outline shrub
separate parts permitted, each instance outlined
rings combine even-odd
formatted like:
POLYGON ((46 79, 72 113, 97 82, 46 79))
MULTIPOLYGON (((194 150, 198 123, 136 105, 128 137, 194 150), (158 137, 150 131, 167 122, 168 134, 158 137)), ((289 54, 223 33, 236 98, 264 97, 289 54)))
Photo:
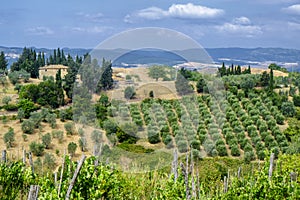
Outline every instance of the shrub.
POLYGON ((231 148, 231 155, 234 156, 238 156, 236 157, 240 156, 240 151, 237 145, 233 145, 231 148))
POLYGON ((172 137, 169 135, 168 135, 163 138, 163 142, 166 146, 167 145, 171 142, 172 142, 172 137))
POLYGON ((21 125, 21 130, 22 128, 23 133, 30 134, 32 134, 34 131, 34 122, 30 119, 23 121, 21 125))
POLYGON ((215 142, 216 141, 220 139, 222 139, 222 138, 221 134, 217 133, 213 134, 212 133, 212 138, 215 142))
POLYGON ((256 136, 252 138, 253 145, 254 144, 256 144, 261 141, 261 138, 258 136, 256 136))
POLYGON ((124 129, 118 128, 117 133, 116 131, 116 135, 118 139, 118 140, 120 143, 125 142, 129 143, 133 144, 131 143, 136 143, 137 139, 135 136, 135 134, 133 135, 129 134, 129 132, 125 132, 125 130, 124 129))
POLYGON ((70 142, 68 145, 68 152, 72 157, 75 153, 77 148, 77 144, 73 142, 70 142))
POLYGON ((136 93, 135 94, 135 90, 134 87, 128 86, 127 88, 126 86, 124 93, 124 97, 127 99, 133 99, 136 93))
POLYGON ((228 156, 227 150, 225 145, 217 145, 216 148, 217 152, 218 150, 218 155, 221 156, 228 156))
POLYGON ((259 150, 257 153, 257 155, 258 159, 263 160, 265 159, 265 151, 263 150, 259 150))
POLYGON ((19 109, 22 108, 24 112, 24 116, 25 118, 29 118, 30 117, 30 113, 38 109, 37 105, 36 107, 33 101, 26 99, 21 99, 18 103, 18 107, 19 109))
POLYGON ((43 117, 41 113, 42 112, 32 112, 31 114, 30 112, 30 117, 29 119, 33 121, 34 125, 35 128, 39 128, 43 119, 43 117))
POLYGON ((53 130, 52 132, 52 136, 53 138, 57 138, 59 142, 60 143, 64 142, 63 141, 64 134, 63 131, 59 130, 53 130))
POLYGON ((85 137, 80 137, 78 143, 79 141, 79 145, 80 147, 82 152, 86 151, 87 143, 87 141, 85 137))
POLYGON ((83 129, 81 128, 79 128, 78 131, 79 136, 82 137, 86 134, 85 133, 83 129))
POLYGON ((230 140, 226 143, 231 146, 239 144, 238 143, 238 142, 236 138, 234 138, 230 140))
POLYGON ((207 139, 208 140, 205 140, 203 144, 204 148, 205 152, 206 150, 207 155, 212 156, 213 154, 213 150, 215 150, 215 146, 211 140, 207 139))
POLYGON ((200 145, 201 145, 199 140, 192 140, 191 145, 192 148, 195 149, 200 150, 200 145))
POLYGON ((277 123, 281 125, 285 124, 284 123, 285 117, 281 114, 276 114, 275 117, 277 123))
POLYGON ((216 146, 221 145, 225 145, 224 141, 221 139, 220 139, 216 141, 215 144, 216 146))
POLYGON ((50 133, 48 133, 42 136, 42 142, 46 149, 48 149, 50 144, 51 144, 51 140, 52 140, 50 133))
POLYGON ((188 151, 188 146, 187 141, 183 140, 181 140, 177 142, 177 146, 180 153, 184 153, 188 151))
POLYGON ((4 96, 2 99, 2 103, 6 105, 8 105, 11 100, 12 100, 10 96, 4 96))
POLYGON ((65 110, 60 110, 59 115, 61 121, 64 122, 66 119, 67 114, 65 110))
POLYGON ((21 108, 19 108, 18 111, 17 116, 17 120, 18 118, 20 122, 22 122, 24 117, 25 117, 25 114, 23 109, 21 108))
POLYGON ((271 119, 271 120, 267 122, 268 126, 269 130, 270 129, 275 126, 276 126, 276 121, 273 119, 271 119))
POLYGON ((45 118, 48 123, 50 123, 51 128, 54 129, 56 126, 56 114, 53 113, 53 114, 48 113, 45 118))
POLYGON ((251 146, 249 143, 249 140, 246 138, 245 138, 241 141, 240 145, 243 150, 245 150, 246 145, 250 145, 251 146))
POLYGON ((27 135, 26 134, 22 134, 22 137, 24 142, 27 141, 27 135))
POLYGON ((154 151, 153 149, 149 149, 144 147, 143 146, 134 144, 122 143, 123 144, 119 144, 116 146, 128 152, 139 153, 150 153, 154 151))
POLYGON ((102 133, 98 130, 93 130, 93 132, 91 134, 91 138, 95 144, 100 143, 102 139, 102 133))
POLYGON ((42 156, 44 151, 45 147, 43 144, 34 142, 31 142, 29 146, 31 152, 36 156, 42 156))
POLYGON ((160 140, 159 133, 156 131, 148 131, 148 140, 151 144, 155 144, 160 142, 160 140))
POLYGON ((3 139, 7 147, 8 148, 12 147, 12 144, 15 140, 14 135, 15 137, 14 129, 10 127, 8 131, 9 132, 7 132, 4 134, 3 139))
POLYGON ((288 101, 289 102, 283 102, 281 106, 281 108, 282 114, 288 117, 293 117, 296 112, 295 107, 293 103, 288 101))
POLYGON ((55 161, 56 163, 55 156, 54 158, 53 154, 46 153, 44 157, 44 159, 43 163, 46 168, 52 171, 55 167, 56 166, 55 161))
POLYGON ((274 139, 271 135, 267 135, 269 136, 266 136, 265 140, 264 140, 266 145, 269 147, 274 140, 274 139))
POLYGON ((251 163, 249 162, 255 159, 255 155, 253 151, 249 151, 251 152, 245 152, 244 157, 245 164, 246 163, 251 163))
POLYGON ((253 151, 252 145, 251 145, 248 143, 247 143, 244 148, 244 151, 247 152, 253 151))
POLYGON ((64 127, 66 131, 67 135, 71 135, 75 134, 75 124, 73 122, 69 122, 65 124, 64 123, 64 127))
POLYGON ((235 136, 231 133, 227 133, 225 136, 225 138, 227 142, 235 138, 235 136))

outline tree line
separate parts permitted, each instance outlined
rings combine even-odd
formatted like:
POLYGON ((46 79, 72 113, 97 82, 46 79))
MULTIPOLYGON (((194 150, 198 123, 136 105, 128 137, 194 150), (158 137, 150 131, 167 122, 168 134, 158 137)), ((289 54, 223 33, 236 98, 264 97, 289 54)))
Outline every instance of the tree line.
POLYGON ((218 74, 220 77, 232 75, 250 74, 251 74, 251 69, 250 64, 247 69, 242 70, 240 65, 234 66, 233 64, 227 68, 224 63, 223 61, 221 69, 220 67, 219 69, 218 67, 218 74))

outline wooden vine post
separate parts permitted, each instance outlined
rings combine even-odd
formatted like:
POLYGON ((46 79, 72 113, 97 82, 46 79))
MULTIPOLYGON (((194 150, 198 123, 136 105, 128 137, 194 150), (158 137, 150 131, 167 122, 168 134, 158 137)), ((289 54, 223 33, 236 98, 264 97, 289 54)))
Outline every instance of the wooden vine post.
POLYGON ((29 161, 32 171, 33 174, 34 172, 34 166, 32 156, 32 152, 29 152, 29 161))
POLYGON ((58 185, 58 195, 59 197, 60 193, 62 182, 64 169, 65 161, 65 157, 66 153, 64 149, 64 157, 63 155, 62 165, 60 177, 60 181, 58 185))
POLYGON ((8 151, 4 150, 2 152, 2 162, 5 163, 6 163, 7 159, 6 161, 7 156, 7 152, 8 151))
POLYGON ((39 188, 41 188, 37 185, 32 185, 31 184, 30 189, 28 196, 28 200, 37 200, 38 198, 39 188))
POLYGON ((269 179, 270 181, 272 176, 274 164, 274 153, 271 153, 270 160, 269 174, 268 178, 269 176, 269 179))
POLYGON ((22 161, 25 165, 26 163, 26 151, 27 150, 23 149, 23 156, 22 161))
POLYGON ((177 180, 178 176, 178 170, 177 172, 178 168, 178 154, 176 149, 174 149, 173 156, 174 158, 172 164, 172 172, 174 175, 174 184, 177 180))
POLYGON ((69 200, 70 199, 70 195, 74 185, 76 181, 78 175, 84 162, 86 158, 86 157, 84 154, 79 162, 77 167, 75 171, 72 179, 69 186, 67 191, 65 200, 69 200))

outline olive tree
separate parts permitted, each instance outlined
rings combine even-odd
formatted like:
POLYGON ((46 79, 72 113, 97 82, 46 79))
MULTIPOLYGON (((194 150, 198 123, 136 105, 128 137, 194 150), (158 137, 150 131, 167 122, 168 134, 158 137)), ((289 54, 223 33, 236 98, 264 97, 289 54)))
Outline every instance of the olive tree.
POLYGON ((9 132, 7 132, 4 134, 3 139, 7 147, 8 148, 12 147, 12 144, 15 140, 14 135, 15 137, 14 129, 10 127, 8 131, 9 132))
POLYGON ((77 148, 77 144, 73 142, 70 142, 68 145, 68 151, 71 156, 73 156, 75 153, 77 148))

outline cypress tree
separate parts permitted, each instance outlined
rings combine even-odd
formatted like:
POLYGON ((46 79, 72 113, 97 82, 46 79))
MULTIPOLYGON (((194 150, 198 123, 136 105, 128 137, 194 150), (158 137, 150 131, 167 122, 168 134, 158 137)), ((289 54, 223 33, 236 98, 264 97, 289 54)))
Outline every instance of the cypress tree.
POLYGON ((6 71, 8 64, 8 63, 5 58, 5 55, 3 51, 1 51, 0 58, 0 68, 1 70, 6 71))
POLYGON ((59 47, 57 50, 57 57, 56 64, 61 64, 61 52, 59 47))
POLYGON ((56 49, 54 49, 53 59, 53 63, 51 64, 57 64, 57 58, 56 49))
POLYGON ((272 91, 273 91, 274 87, 274 79, 273 70, 271 67, 270 73, 270 77, 269 81, 270 79, 269 86, 269 90, 272 91))
POLYGON ((237 73, 239 76, 242 72, 241 73, 241 68, 239 64, 237 67, 237 73))

